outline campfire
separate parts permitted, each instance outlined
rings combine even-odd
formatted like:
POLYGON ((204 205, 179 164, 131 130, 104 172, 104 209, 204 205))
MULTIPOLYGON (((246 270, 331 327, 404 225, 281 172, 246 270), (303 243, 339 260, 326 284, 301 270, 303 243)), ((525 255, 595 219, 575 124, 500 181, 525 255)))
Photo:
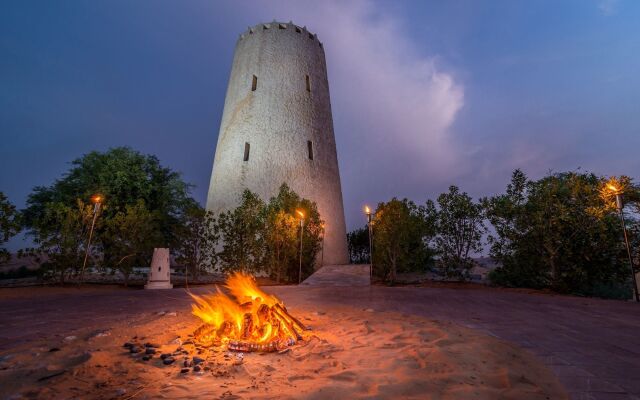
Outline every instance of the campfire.
POLYGON ((191 294, 196 303, 192 305, 192 313, 201 319, 203 323, 194 333, 195 340, 204 346, 227 346, 228 350, 246 352, 270 352, 283 350, 302 339, 302 332, 307 329, 300 321, 288 313, 282 301, 272 295, 266 293, 259 289, 253 277, 240 273, 235 273, 228 278, 225 285, 229 290, 232 297, 228 296, 218 288, 216 293, 200 296, 191 294))

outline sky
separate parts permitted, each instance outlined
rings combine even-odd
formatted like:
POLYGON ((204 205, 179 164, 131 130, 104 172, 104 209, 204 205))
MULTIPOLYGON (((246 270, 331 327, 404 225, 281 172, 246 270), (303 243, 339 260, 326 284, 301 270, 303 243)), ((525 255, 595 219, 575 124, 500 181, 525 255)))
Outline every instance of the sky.
POLYGON ((185 180, 195 185, 193 195, 201 204, 205 202, 236 38, 250 25, 277 20, 305 26, 323 42, 326 56, 347 226, 349 230, 363 225, 362 204, 407 197, 421 204, 455 184, 475 198, 503 192, 513 169, 520 168, 533 179, 549 173, 578 169, 604 175, 640 176, 640 6, 639 0, 582 0, 312 1, 172 1, 156 0, 66 1, 62 2, 2 0, 0 4, 0 188, 17 207, 24 207, 26 198, 34 186, 51 184, 69 168, 69 162, 90 151, 125 145, 145 153, 157 155, 164 165, 181 172, 185 180))

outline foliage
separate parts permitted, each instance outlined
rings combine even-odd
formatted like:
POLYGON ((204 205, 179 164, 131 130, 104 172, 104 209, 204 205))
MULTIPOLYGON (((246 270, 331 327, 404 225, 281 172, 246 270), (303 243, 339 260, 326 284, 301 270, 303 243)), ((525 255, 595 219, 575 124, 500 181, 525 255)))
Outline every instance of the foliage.
POLYGON ((350 262, 354 264, 368 264, 370 260, 369 258, 370 250, 368 227, 366 225, 365 227, 353 230, 347 234, 347 240, 350 262))
POLYGON ((280 188, 278 194, 265 203, 255 194, 247 190, 243 193, 241 203, 236 209, 220 214, 217 222, 222 248, 218 255, 222 272, 238 271, 256 273, 266 272, 279 282, 283 281, 294 282, 298 280, 300 264, 300 219, 296 211, 301 211, 304 215, 304 228, 302 242, 302 279, 312 273, 321 244, 322 222, 315 203, 301 197, 284 184, 280 188))
POLYGON ((485 230, 483 222, 483 212, 482 205, 476 202, 465 192, 461 193, 458 187, 450 186, 448 192, 440 194, 437 199, 437 209, 432 202, 428 200, 428 208, 433 211, 433 216, 435 223, 436 235, 434 239, 435 246, 439 256, 439 264, 445 276, 451 278, 464 279, 468 278, 470 270, 473 266, 473 260, 470 255, 481 251, 481 240, 485 230))
POLYGON ((299 251, 297 246, 298 242, 299 223, 293 215, 282 210, 275 209, 268 212, 265 238, 268 250, 266 254, 265 265, 270 274, 275 277, 277 282, 281 282, 283 277, 288 277, 288 272, 290 268, 290 261, 295 258, 299 251))
POLYGON ((38 277, 42 272, 38 269, 29 269, 27 266, 23 265, 16 269, 3 272, 0 272, 0 280, 11 279, 19 279, 31 277, 38 277))
POLYGON ((317 255, 321 248, 323 224, 315 203, 307 199, 302 198, 285 184, 281 184, 277 196, 271 198, 266 208, 265 259, 265 265, 269 274, 279 282, 283 278, 291 283, 299 279, 304 279, 314 271, 317 255), (303 213, 302 256, 302 275, 300 278, 300 216, 296 213, 299 211, 303 213))
POLYGON ((223 245, 222 249, 218 255, 221 264, 221 268, 223 272, 240 271, 246 273, 257 273, 261 268, 264 257, 265 202, 249 190, 245 190, 242 195, 241 203, 236 209, 220 214, 218 218, 218 226, 223 245))
MULTIPOLYGON (((12 237, 16 235, 21 229, 20 215, 15 206, 11 203, 9 201, 6 195, 2 192, 0 192, 0 246, 7 242, 12 237)), ((4 263, 10 259, 10 253, 4 248, 0 247, 0 263, 4 263)))
MULTIPOLYGON (((143 201, 147 210, 156 217, 156 225, 163 237, 165 244, 173 244, 175 240, 175 233, 185 210, 193 204, 193 200, 189 197, 189 185, 181 180, 180 174, 160 165, 159 161, 155 156, 145 155, 126 147, 117 147, 104 152, 93 151, 71 162, 71 169, 49 187, 36 187, 27 199, 27 207, 24 211, 25 222, 28 228, 41 224, 49 203, 58 203, 70 207, 74 205, 77 199, 87 200, 95 193, 101 193, 105 199, 102 216, 105 221, 120 213, 126 213, 127 206, 135 207, 139 200, 143 201)), ((104 246, 104 251, 109 252, 108 246, 104 246)))
POLYGON ((148 210, 143 200, 138 200, 135 205, 126 205, 124 210, 118 212, 111 218, 105 221, 106 226, 102 238, 102 243, 111 250, 104 255, 104 265, 108 268, 121 272, 124 277, 126 286, 134 267, 142 265, 149 265, 154 247, 162 247, 163 238, 158 229, 158 223, 157 212, 153 213, 148 210))
POLYGON ((483 199, 487 216, 497 232, 490 236, 491 256, 501 264, 490 276, 493 282, 504 285, 540 288, 551 288, 557 291, 589 295, 607 291, 626 282, 629 274, 625 256, 621 231, 614 206, 602 198, 603 179, 593 174, 572 172, 553 174, 536 181, 529 181, 521 171, 516 170, 505 194, 483 199))
POLYGON ((217 262, 217 258, 216 247, 218 243, 219 237, 218 227, 216 219, 211 211, 206 211, 201 207, 197 206, 193 206, 185 212, 179 236, 179 244, 176 250, 177 257, 176 262, 183 264, 186 268, 187 277, 190 274, 197 279, 200 273, 206 270, 212 270, 215 266, 217 262))
MULTIPOLYGON (((47 203, 43 210, 42 217, 31 224, 32 233, 36 247, 21 251, 18 255, 23 256, 29 255, 35 256, 37 261, 41 262, 45 277, 57 278, 60 283, 64 283, 70 273, 77 273, 82 266, 86 247, 87 235, 93 216, 93 205, 86 205, 78 199, 74 208, 61 203, 47 203)), ((100 222, 95 225, 99 226, 100 222)))
POLYGON ((426 269, 432 261, 433 251, 427 246, 434 233, 434 222, 430 215, 434 214, 424 206, 418 206, 414 203, 406 199, 400 200, 394 198, 386 203, 379 203, 373 221, 373 263, 374 273, 393 285, 399 272, 422 270, 426 269))

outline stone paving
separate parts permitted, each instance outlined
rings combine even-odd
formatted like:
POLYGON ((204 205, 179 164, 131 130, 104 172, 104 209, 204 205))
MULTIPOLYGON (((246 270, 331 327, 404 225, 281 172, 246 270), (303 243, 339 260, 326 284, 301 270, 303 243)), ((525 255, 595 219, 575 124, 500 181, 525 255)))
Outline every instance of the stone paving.
MULTIPOLYGON (((629 302, 537 294, 486 288, 447 288, 362 286, 362 282, 368 279, 368 269, 361 266, 344 266, 320 270, 315 278, 306 281, 307 285, 271 287, 265 289, 282 298, 292 310, 301 305, 314 307, 321 311, 325 307, 336 304, 385 311, 394 311, 435 320, 450 321, 505 339, 531 351, 555 372, 574 400, 640 399, 640 305, 629 302), (358 283, 350 286, 341 286, 346 275, 358 283)), ((108 328, 146 313, 167 310, 189 312, 190 298, 184 289, 150 291, 113 289, 97 291, 81 290, 39 296, 7 298, 0 300, 0 352, 8 351, 15 345, 42 338, 54 338, 73 334, 74 330, 86 328, 108 328)), ((212 287, 193 288, 195 294, 210 291, 212 287)))
POLYGON ((370 269, 368 264, 359 264, 357 265, 334 265, 324 266, 304 281, 303 280, 302 285, 315 286, 346 286, 351 287, 366 286, 370 286, 370 269))

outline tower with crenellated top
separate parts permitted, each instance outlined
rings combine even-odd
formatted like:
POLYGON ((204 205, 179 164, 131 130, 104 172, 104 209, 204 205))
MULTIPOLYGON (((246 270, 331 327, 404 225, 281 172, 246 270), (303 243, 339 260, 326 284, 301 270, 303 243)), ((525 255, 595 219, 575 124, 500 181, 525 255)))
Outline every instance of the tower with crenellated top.
POLYGON ((266 200, 275 195, 282 183, 286 183, 298 194, 315 202, 325 225, 323 264, 348 264, 345 221, 324 50, 316 35, 292 23, 271 22, 256 25, 241 34, 236 45, 214 160, 206 208, 217 214, 238 207, 242 191, 248 189, 266 200))

